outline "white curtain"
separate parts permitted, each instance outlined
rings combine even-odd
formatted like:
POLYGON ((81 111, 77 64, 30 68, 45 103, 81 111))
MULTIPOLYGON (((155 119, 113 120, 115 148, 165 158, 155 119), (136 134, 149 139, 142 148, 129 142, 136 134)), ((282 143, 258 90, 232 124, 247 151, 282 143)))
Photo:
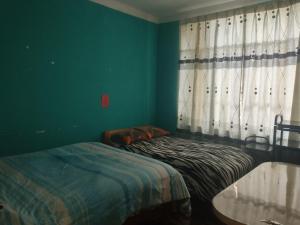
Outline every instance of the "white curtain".
POLYGON ((180 63, 178 109, 178 128, 213 135, 226 136, 241 139, 253 134, 272 138, 274 116, 280 112, 287 121, 291 118, 297 61, 300 53, 299 45, 300 23, 300 3, 288 4, 272 6, 266 5, 251 9, 240 9, 233 12, 228 12, 226 16, 222 15, 197 19, 192 21, 182 22, 180 29, 181 42, 180 47, 180 63))

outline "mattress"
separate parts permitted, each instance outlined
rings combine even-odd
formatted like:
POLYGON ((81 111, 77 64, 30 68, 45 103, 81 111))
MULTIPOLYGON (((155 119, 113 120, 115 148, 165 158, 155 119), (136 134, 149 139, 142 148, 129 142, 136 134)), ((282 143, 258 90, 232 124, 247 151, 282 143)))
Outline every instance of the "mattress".
POLYGON ((254 168, 254 162, 253 158, 239 149, 234 147, 225 145, 186 139, 169 136, 163 136, 165 137, 155 138, 149 141, 143 141, 123 146, 125 150, 136 153, 159 160, 173 166, 175 168, 182 174, 191 195, 201 201, 210 202, 215 195, 247 173, 254 168))
POLYGON ((174 168, 162 162, 114 148, 100 143, 81 143, 39 152, 4 158, 0 159, 0 225, 109 225, 122 225, 128 217, 137 214, 140 210, 151 208, 169 202, 180 202, 178 209, 183 216, 190 216, 189 193, 182 177, 174 168))

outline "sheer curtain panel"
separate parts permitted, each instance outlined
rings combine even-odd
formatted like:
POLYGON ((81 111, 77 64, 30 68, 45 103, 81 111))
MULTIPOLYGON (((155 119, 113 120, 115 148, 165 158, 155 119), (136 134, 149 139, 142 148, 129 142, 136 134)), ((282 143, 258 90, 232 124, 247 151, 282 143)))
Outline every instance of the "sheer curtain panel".
POLYGON ((287 120, 291 118, 297 63, 299 64, 300 4, 296 2, 292 3, 285 2, 277 5, 266 5, 253 8, 240 9, 235 11, 182 22, 180 29, 180 63, 178 109, 178 128, 206 134, 224 136, 241 139, 253 134, 272 137, 274 118, 276 114, 281 113, 287 120))

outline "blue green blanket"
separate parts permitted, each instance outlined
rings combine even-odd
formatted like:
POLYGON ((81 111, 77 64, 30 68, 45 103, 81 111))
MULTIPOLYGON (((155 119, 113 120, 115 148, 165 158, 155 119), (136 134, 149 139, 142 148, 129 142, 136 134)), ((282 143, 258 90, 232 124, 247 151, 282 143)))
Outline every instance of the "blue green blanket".
MULTIPOLYGON (((39 152, 4 158, 0 159, 0 225, 120 225, 129 217, 142 210, 157 206, 164 203, 180 200, 189 200, 189 194, 181 175, 169 165, 149 158, 119 150, 100 143, 81 143, 39 152)), ((189 206, 188 202, 183 209, 188 213, 189 206)))

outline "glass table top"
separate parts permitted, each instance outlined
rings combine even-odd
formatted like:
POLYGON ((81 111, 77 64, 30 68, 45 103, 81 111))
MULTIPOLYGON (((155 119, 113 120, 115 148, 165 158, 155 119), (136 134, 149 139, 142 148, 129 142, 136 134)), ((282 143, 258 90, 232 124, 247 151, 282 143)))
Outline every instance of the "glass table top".
POLYGON ((300 225, 300 166, 290 164, 271 162, 262 164, 217 195, 213 200, 213 205, 215 209, 215 212, 219 219, 227 224, 240 225, 261 225, 268 224, 262 221, 265 220, 271 220, 283 225, 300 225))

